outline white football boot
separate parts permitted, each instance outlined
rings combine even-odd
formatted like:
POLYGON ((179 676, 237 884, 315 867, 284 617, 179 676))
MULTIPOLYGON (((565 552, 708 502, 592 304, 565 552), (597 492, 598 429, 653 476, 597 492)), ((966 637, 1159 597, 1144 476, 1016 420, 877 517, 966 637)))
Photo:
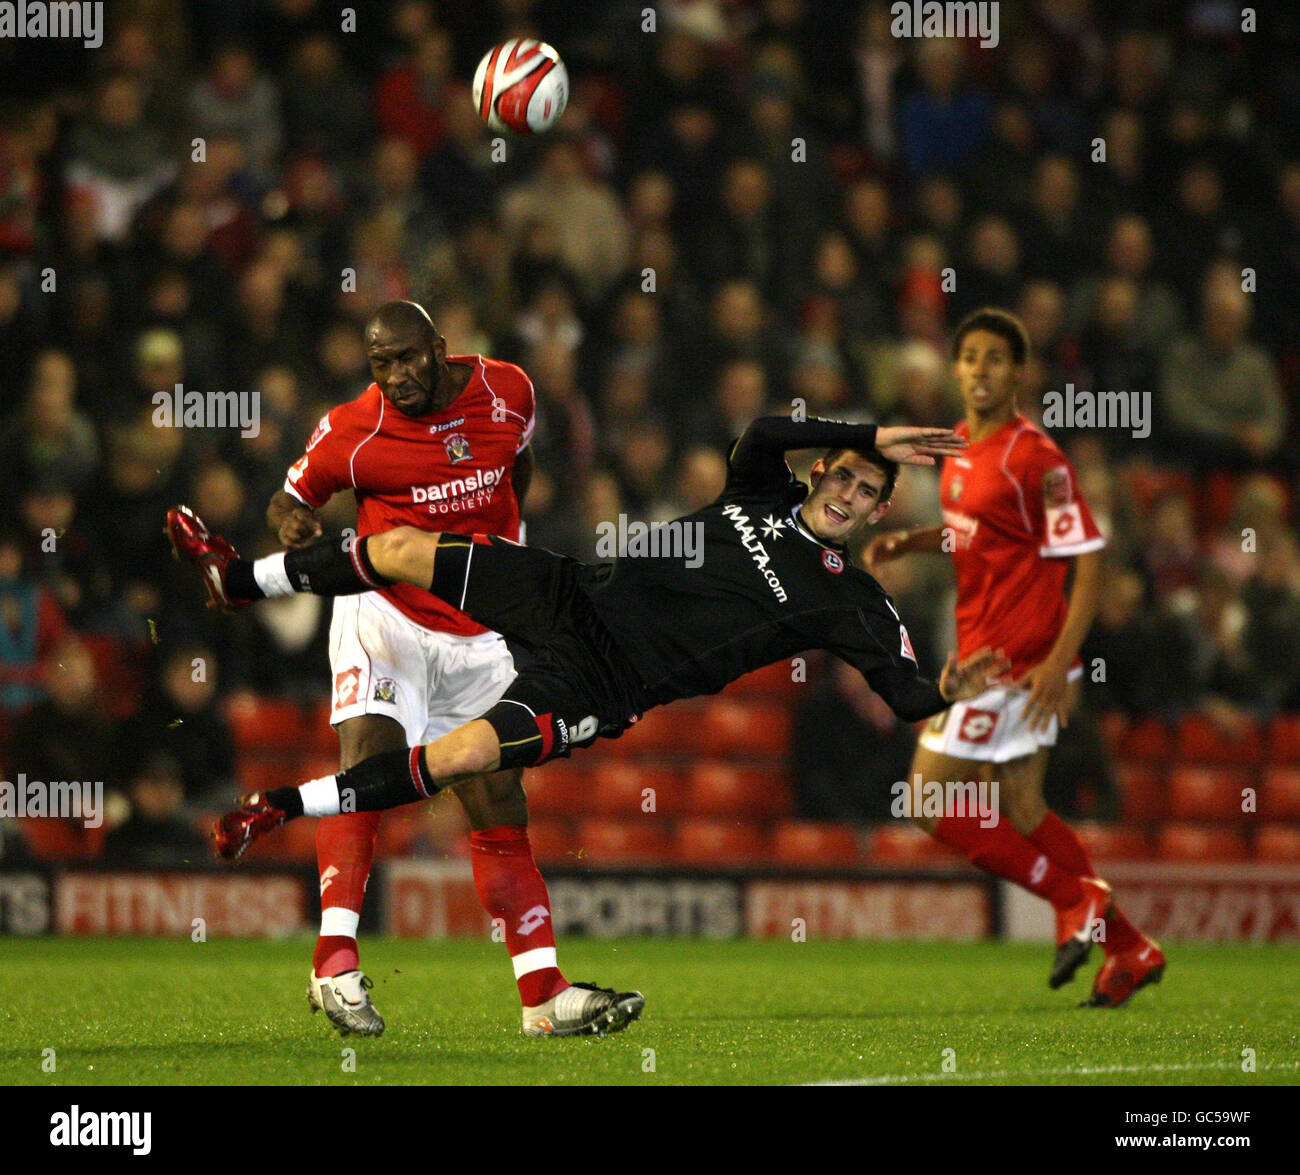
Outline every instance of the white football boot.
POLYGON ((620 993, 590 984, 578 983, 566 988, 544 1004, 523 1009, 523 1034, 532 1037, 580 1035, 602 1035, 621 1031, 640 1016, 645 1004, 643 995, 636 991, 620 993))
POLYGON ((351 1034, 379 1037, 385 1029, 384 1021, 370 1000, 368 993, 374 982, 359 970, 352 970, 332 977, 320 978, 312 971, 306 995, 313 1013, 322 1009, 331 1023, 345 1036, 351 1034))

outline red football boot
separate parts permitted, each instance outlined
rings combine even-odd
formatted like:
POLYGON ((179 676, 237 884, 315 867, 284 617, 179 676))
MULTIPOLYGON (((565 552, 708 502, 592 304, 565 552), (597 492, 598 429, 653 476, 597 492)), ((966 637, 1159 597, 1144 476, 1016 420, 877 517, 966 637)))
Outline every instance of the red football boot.
POLYGON ((1070 981, 1078 969, 1087 959, 1094 941, 1093 937, 1096 925, 1103 920, 1111 905, 1111 889, 1107 883, 1097 878, 1082 878, 1083 898, 1073 906, 1057 912, 1056 942, 1058 948, 1049 977, 1049 985, 1053 990, 1070 981))
POLYGON ((1166 959, 1157 943, 1144 936, 1139 943, 1121 952, 1117 952, 1108 957, 1096 976, 1091 997, 1079 1006, 1104 1007, 1119 1007, 1126 1003, 1136 991, 1149 984, 1160 982, 1166 966, 1166 959))
POLYGON ((221 816, 213 827, 212 836, 217 854, 222 859, 237 860, 253 842, 261 836, 282 826, 287 816, 283 811, 272 806, 261 793, 256 792, 243 797, 239 808, 221 816))
POLYGON ((227 570, 231 562, 240 558, 235 548, 225 539, 210 532, 200 518, 187 506, 181 505, 168 510, 164 532, 170 541, 174 555, 178 560, 195 566, 200 572, 209 596, 209 606, 229 611, 246 606, 254 601, 232 597, 227 586, 227 570))

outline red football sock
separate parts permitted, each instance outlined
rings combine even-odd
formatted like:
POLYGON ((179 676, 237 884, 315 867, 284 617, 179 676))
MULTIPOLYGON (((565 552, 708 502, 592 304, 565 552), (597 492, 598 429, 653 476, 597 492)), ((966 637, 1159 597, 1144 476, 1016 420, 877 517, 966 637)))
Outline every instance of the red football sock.
MULTIPOLYGON (((1096 872, 1084 847, 1074 832, 1054 812, 1049 812, 1029 839, 1051 858, 1053 863, 1080 876, 1097 876, 1096 872)), ((1107 954, 1130 948, 1140 942, 1142 936, 1115 904, 1105 919, 1105 936, 1101 943, 1107 954)))
POLYGON ((546 1002, 570 984, 558 969, 548 890, 533 858, 526 826, 504 826, 486 830, 472 831, 470 839, 472 864, 476 889, 485 911, 502 925, 507 949, 511 958, 522 1003, 531 1008, 546 1002))
POLYGON ((978 867, 1017 884, 1049 902, 1057 909, 1064 909, 1082 900, 1083 892, 1077 877, 1054 864, 1048 855, 1041 851, 1003 819, 991 827, 982 827, 978 816, 955 817, 947 816, 939 820, 932 833, 938 840, 959 852, 978 867))
POLYGON ((322 910, 321 928, 313 959, 313 968, 318 978, 337 975, 360 967, 356 932, 367 882, 373 862, 376 837, 382 811, 367 811, 325 817, 320 820, 317 832, 317 850, 322 910))
POLYGON ((1050 810, 1028 839, 1051 858, 1054 864, 1080 877, 1091 877, 1096 875, 1085 848, 1076 835, 1062 819, 1050 810))

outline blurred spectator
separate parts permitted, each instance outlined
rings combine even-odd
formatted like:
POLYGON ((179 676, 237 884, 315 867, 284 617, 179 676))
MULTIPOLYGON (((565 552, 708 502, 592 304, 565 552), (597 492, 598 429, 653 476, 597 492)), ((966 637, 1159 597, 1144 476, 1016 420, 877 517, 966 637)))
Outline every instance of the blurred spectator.
POLYGON ((158 750, 138 765, 128 781, 126 789, 130 815, 111 829, 105 839, 105 859, 116 866, 163 867, 203 862, 210 856, 210 846, 207 839, 184 814, 184 789, 179 765, 170 753, 158 750))
POLYGON ((323 32, 313 32, 305 36, 293 47, 279 85, 286 141, 295 153, 347 160, 357 157, 366 146, 370 119, 366 89, 349 71, 336 42, 323 32))
POLYGON ((249 173, 262 185, 270 180, 280 151, 283 135, 277 87, 274 80, 261 72, 250 48, 239 43, 225 43, 213 52, 206 73, 194 83, 189 95, 189 109, 198 134, 207 138, 229 137, 241 143, 249 173))
POLYGON ((24 413, 0 432, 0 462, 8 473, 6 491, 38 479, 61 482, 76 494, 86 489, 99 464, 98 442, 91 419, 77 409, 77 370, 67 353, 50 348, 38 355, 32 367, 30 386, 24 413))
POLYGON ((1199 463, 1247 466, 1267 463, 1278 451, 1285 434, 1287 414, 1273 361, 1264 349, 1246 339, 1251 313, 1250 298, 1227 274, 1215 273, 1208 278, 1203 291, 1200 329, 1197 335, 1178 338, 1165 354, 1161 388, 1162 408, 1170 428, 1167 450, 1199 463))
POLYGON ((176 763, 187 802, 220 805, 234 794, 235 755, 231 731, 218 702, 219 668, 214 650, 202 644, 187 642, 174 646, 157 656, 156 675, 137 712, 121 733, 126 776, 136 778, 158 752, 166 751, 176 763))
POLYGON ((374 91, 374 110, 379 129, 386 136, 395 136, 404 139, 422 161, 439 143, 444 133, 446 107, 452 99, 467 100, 466 92, 454 88, 450 82, 453 64, 451 39, 444 30, 430 28, 415 39, 410 55, 381 76, 374 91))
POLYGON ((578 279, 584 299, 598 299, 621 272, 627 260, 630 240, 620 203, 608 186, 589 178, 584 171, 582 159, 573 142, 557 136, 547 144, 536 175, 504 193, 500 207, 503 227, 517 241, 530 221, 545 220, 557 235, 559 257, 578 279))
MULTIPOLYGON (((116 787, 120 779, 115 726, 106 716, 99 694, 95 665, 89 650, 70 634, 49 651, 42 666, 48 695, 15 723, 9 759, 11 770, 43 783, 97 781, 108 791, 116 787)), ((27 840, 42 855, 84 856, 97 854, 104 830, 87 827, 83 819, 46 817, 26 819, 23 832, 27 840)))
POLYGON ((45 698, 45 676, 51 654, 66 634, 64 617, 53 593, 38 583, 26 566, 22 540, 11 532, 0 533, 0 711, 9 718, 21 714, 45 698))
POLYGON ((924 38, 917 42, 916 65, 920 86, 904 98, 901 108, 902 147, 908 170, 915 176, 924 176, 936 171, 956 171, 979 152, 989 134, 991 104, 986 94, 965 84, 962 46, 959 41, 942 38, 924 38))
POLYGON ((143 99, 139 83, 130 74, 118 73, 105 76, 95 96, 93 118, 74 127, 68 142, 65 180, 71 188, 87 192, 94 200, 99 238, 113 242, 123 241, 136 211, 168 181, 176 168, 165 156, 159 134, 144 120, 143 99))

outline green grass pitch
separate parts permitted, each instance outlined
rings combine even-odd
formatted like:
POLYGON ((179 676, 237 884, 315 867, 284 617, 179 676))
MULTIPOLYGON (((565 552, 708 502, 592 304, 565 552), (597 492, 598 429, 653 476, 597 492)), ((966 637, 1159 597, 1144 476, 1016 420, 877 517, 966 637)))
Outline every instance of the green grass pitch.
POLYGON ((312 944, 306 938, 288 942, 12 939, 3 942, 7 984, 0 1006, 0 1084, 360 1084, 776 1084, 833 1081, 890 1084, 1295 1084, 1300 1082, 1300 947, 1171 945, 1166 978, 1118 1011, 1076 1008, 1090 987, 1093 963, 1061 992, 1046 989, 1049 948, 999 944, 711 942, 655 940, 565 941, 560 956, 569 978, 641 989, 649 1000, 643 1020, 609 1039, 525 1040, 505 955, 498 943, 363 939, 363 964, 376 982, 372 996, 389 1023, 382 1039, 339 1038, 304 1000, 312 944), (55 1073, 41 1071, 45 1049, 54 1049, 55 1073), (1244 1049, 1254 1049, 1255 1072, 1242 1069, 1244 1049), (355 1072, 345 1071, 348 1047, 355 1048, 355 1072))

